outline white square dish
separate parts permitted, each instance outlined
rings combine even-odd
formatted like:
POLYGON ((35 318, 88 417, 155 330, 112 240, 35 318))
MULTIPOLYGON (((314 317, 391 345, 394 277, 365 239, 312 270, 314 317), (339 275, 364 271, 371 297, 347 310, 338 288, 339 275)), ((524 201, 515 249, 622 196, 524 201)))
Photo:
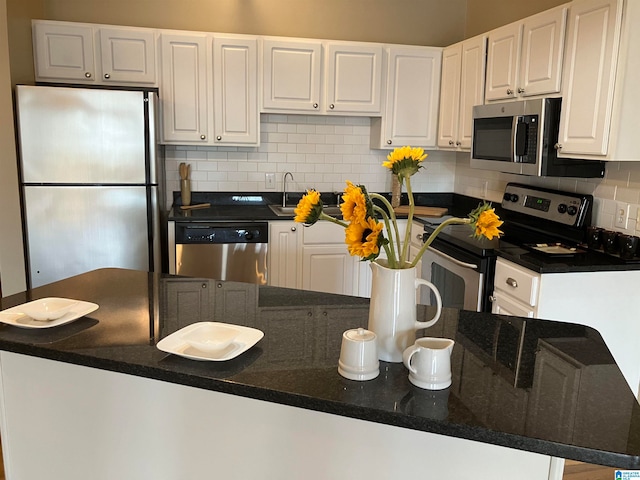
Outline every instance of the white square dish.
POLYGON ((187 326, 175 332, 161 340, 156 345, 159 350, 194 360, 207 361, 226 361, 238 356, 250 348, 263 338, 264 334, 261 330, 237 325, 215 322, 198 322, 187 326))
POLYGON ((39 329, 56 327, 76 320, 98 309, 98 305, 94 303, 70 299, 50 297, 49 298, 36 300, 4 310, 0 312, 0 322, 10 325, 22 328, 39 329), (44 311, 46 302, 55 306, 56 314, 64 313, 56 318, 51 320, 38 320, 32 317, 28 312, 41 318, 48 316, 44 311), (59 310, 64 309, 63 313, 59 310))

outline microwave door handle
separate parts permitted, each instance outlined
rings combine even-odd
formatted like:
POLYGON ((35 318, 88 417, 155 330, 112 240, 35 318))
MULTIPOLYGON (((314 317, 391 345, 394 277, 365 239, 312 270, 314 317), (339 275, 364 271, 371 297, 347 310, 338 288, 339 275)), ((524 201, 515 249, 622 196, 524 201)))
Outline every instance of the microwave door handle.
POLYGON ((527 137, 528 131, 527 127, 528 127, 527 123, 521 118, 518 122, 515 134, 515 142, 514 146, 515 150, 515 156, 518 158, 526 156, 528 139, 527 137))
POLYGON ((517 142, 517 131, 520 118, 516 115, 512 118, 511 139, 511 143, 512 147, 511 152, 511 162, 517 162, 516 154, 517 142))
POLYGON ((437 250, 430 246, 426 248, 436 254, 441 256, 455 264, 459 266, 475 270, 478 270, 479 266, 471 263, 469 263, 463 262, 452 257, 438 250, 437 250))

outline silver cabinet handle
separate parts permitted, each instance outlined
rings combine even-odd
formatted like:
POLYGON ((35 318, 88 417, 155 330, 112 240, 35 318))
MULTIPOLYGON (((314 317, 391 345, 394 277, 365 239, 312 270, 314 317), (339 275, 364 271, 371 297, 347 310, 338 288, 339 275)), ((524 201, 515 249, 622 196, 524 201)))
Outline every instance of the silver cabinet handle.
POLYGON ((511 95, 513 94, 513 90, 511 89, 507 89, 506 92, 507 95, 511 95))
POLYGON ((416 237, 416 239, 422 241, 423 239, 423 234, 417 234, 416 237))
POLYGON ((109 79, 110 78, 110 74, 106 73, 105 72, 104 77, 105 79, 109 79))
POLYGON ((563 144, 557 143, 554 146, 554 148, 557 150, 562 149, 563 146, 561 145, 563 144))
POLYGON ((490 296, 489 299, 489 301, 493 303, 494 302, 496 301, 496 297, 494 296, 490 296))
POLYGON ((518 285, 516 280, 510 277, 509 276, 506 280, 506 283, 510 286, 514 288, 517 288, 518 285))
POLYGON ((297 228, 294 226, 295 227, 291 227, 291 231, 294 232, 296 232, 297 228))
POLYGON ((206 139, 206 135, 202 135, 200 136, 201 140, 205 140, 206 139))
POLYGON ((330 109, 334 109, 334 107, 335 109, 334 104, 330 104, 330 109))
POLYGON ((461 146, 461 142, 459 141, 457 141, 455 142, 456 146, 461 146))
POLYGON ((453 140, 449 140, 449 142, 448 142, 450 146, 453 146, 454 145, 454 141, 453 140))
POLYGON ((92 73, 90 72, 85 72, 85 76, 86 78, 90 78, 92 77, 92 73))
POLYGON ((387 140, 386 144, 387 143, 389 145, 393 144, 392 143, 392 140, 387 140))
POLYGON ((521 87, 520 86, 517 90, 518 94, 519 92, 520 94, 525 92, 525 89, 521 87))
POLYGON ((216 140, 221 141, 222 139, 222 137, 221 136, 217 136, 216 139, 216 140))
POLYGON ((317 104, 319 103, 315 103, 312 105, 314 106, 312 107, 317 109, 319 105, 317 104))

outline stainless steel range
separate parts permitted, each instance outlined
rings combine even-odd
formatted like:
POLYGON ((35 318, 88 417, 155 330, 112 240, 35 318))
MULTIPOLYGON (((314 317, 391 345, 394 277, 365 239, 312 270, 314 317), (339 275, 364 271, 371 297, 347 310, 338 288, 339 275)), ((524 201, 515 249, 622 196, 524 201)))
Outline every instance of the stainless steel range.
MULTIPOLYGON (((556 262, 561 256, 565 260, 584 250, 577 247, 585 242, 586 227, 590 225, 593 202, 593 196, 559 191, 513 183, 506 186, 501 205, 495 205, 497 212, 504 221, 502 228, 504 234, 499 240, 474 239, 467 225, 459 225, 448 227, 437 237, 423 257, 422 277, 434 283, 442 294, 443 305, 473 311, 491 311, 490 298, 492 293, 496 256, 502 252, 514 248, 527 250, 542 263, 556 262)), ((443 218, 425 224, 425 239, 447 216, 443 218)), ((431 298, 423 298, 422 303, 431 304, 431 298)), ((452 212, 463 216, 467 212, 452 212)))

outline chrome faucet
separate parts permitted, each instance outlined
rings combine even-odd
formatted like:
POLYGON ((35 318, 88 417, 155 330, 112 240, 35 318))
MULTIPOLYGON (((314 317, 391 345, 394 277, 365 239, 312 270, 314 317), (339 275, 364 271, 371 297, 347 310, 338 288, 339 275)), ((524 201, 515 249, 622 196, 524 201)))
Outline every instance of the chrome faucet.
POLYGON ((289 176, 293 182, 293 176, 291 172, 285 172, 283 176, 283 190, 282 207, 286 207, 287 195, 287 187, 286 189, 287 183, 287 176, 289 176))

